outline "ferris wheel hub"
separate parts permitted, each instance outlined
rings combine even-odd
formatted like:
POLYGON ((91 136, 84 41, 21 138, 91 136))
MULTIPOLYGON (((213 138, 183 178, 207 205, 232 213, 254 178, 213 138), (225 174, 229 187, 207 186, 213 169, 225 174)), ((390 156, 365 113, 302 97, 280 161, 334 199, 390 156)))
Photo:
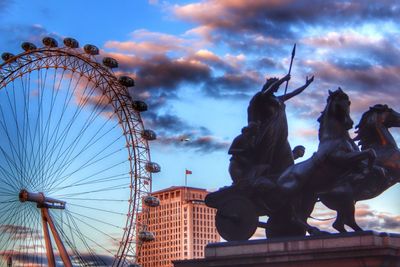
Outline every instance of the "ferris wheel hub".
POLYGON ((47 197, 41 192, 36 193, 30 192, 25 189, 22 189, 19 194, 19 201, 22 202, 32 202, 37 203, 37 204, 39 208, 46 207, 44 208, 59 209, 65 209, 66 202, 52 198, 47 197))

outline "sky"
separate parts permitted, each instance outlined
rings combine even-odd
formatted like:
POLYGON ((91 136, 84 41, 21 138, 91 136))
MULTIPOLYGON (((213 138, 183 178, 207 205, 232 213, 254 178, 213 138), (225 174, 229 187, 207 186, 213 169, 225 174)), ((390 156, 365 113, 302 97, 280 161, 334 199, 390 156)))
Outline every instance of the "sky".
MULTIPOLYGON (((400 78, 400 4, 394 0, 371 1, 241 0, 206 0, 176 1, 148 0, 100 2, 92 0, 84 1, 42 1, 0 0, 0 51, 19 52, 22 41, 30 41, 39 45, 43 36, 52 36, 59 40, 65 37, 75 37, 82 45, 89 43, 99 46, 102 54, 114 57, 120 63, 116 74, 127 74, 135 78, 136 85, 130 92, 134 99, 144 100, 150 109, 142 114, 145 126, 157 133, 159 139, 150 143, 152 160, 160 164, 163 171, 153 175, 153 191, 185 183, 185 168, 193 172, 188 178, 188 185, 213 190, 232 183, 228 171, 229 157, 227 151, 231 142, 247 123, 247 105, 252 96, 261 89, 267 77, 283 77, 288 71, 292 46, 297 43, 296 56, 293 63, 289 91, 304 84, 307 76, 315 75, 315 81, 301 94, 286 103, 289 128, 289 140, 292 147, 300 144, 306 147, 305 159, 311 156, 318 146, 318 117, 324 106, 329 91, 341 87, 351 98, 351 117, 358 123, 362 113, 376 103, 386 104, 399 111, 398 103, 400 78)), ((375 199, 358 204, 358 219, 364 227, 374 230, 400 231, 400 219, 399 198, 400 186, 396 185, 375 199)), ((316 213, 329 218, 334 213, 319 207, 316 213)), ((399 141, 398 128, 391 131, 399 141)))

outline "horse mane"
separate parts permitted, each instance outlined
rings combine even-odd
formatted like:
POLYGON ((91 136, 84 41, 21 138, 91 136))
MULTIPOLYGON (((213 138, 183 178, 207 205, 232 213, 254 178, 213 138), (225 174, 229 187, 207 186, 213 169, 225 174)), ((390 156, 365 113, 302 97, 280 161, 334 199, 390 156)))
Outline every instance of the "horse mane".
POLYGON ((355 138, 354 139, 355 141, 359 141, 359 145, 363 146, 367 144, 368 143, 369 133, 369 129, 371 121, 371 115, 372 115, 377 112, 383 112, 388 110, 389 109, 388 105, 377 104, 369 108, 369 110, 364 113, 361 118, 359 123, 355 128, 357 129, 355 133, 357 134, 355 138))
MULTIPOLYGON (((321 113, 321 114, 317 120, 320 124, 319 130, 319 134, 318 134, 320 141, 322 138, 323 133, 322 129, 324 129, 327 122, 326 118, 328 114, 329 108, 330 110, 331 105, 334 101, 335 100, 349 100, 349 98, 347 94, 339 87, 337 90, 333 91, 333 92, 329 90, 329 95, 327 99, 327 103, 324 110, 321 113)), ((349 116, 350 120, 352 119, 349 116)))
POLYGON ((332 101, 332 100, 336 98, 349 100, 349 98, 347 94, 339 87, 338 88, 338 89, 334 91, 333 92, 329 90, 329 95, 326 102, 328 102, 327 103, 324 110, 321 113, 321 114, 317 120, 319 123, 323 123, 323 119, 327 112, 329 108, 329 106, 332 101))

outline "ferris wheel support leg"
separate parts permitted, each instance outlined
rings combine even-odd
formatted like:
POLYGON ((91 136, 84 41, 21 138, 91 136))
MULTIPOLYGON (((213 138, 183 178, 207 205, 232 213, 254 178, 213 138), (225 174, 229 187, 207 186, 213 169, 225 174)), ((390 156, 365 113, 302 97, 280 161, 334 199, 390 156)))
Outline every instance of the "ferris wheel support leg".
POLYGON ((55 267, 55 260, 52 246, 50 236, 48 227, 46 214, 45 209, 47 212, 47 209, 45 208, 41 208, 41 212, 43 228, 45 242, 47 259, 49 267, 55 267))
POLYGON ((61 239, 56 229, 52 219, 49 213, 47 208, 42 208, 42 212, 43 212, 46 218, 51 231, 56 244, 62 260, 65 267, 72 267, 72 264, 65 247, 61 240, 61 239))

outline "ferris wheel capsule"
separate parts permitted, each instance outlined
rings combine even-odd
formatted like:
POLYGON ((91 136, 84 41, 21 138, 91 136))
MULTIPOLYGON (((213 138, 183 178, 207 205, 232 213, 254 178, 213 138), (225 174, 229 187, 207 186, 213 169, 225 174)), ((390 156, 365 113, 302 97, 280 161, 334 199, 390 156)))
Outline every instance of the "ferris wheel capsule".
POLYGON ((32 44, 34 43, 27 42, 23 42, 21 45, 22 49, 25 51, 31 51, 37 49, 36 45, 32 44))
POLYGON ((154 162, 148 162, 147 164, 146 162, 145 168, 148 172, 153 173, 157 173, 161 171, 161 166, 158 164, 154 162))
POLYGON ((84 46, 84 50, 87 54, 92 55, 97 55, 99 54, 99 50, 97 46, 89 44, 88 44, 84 46))
POLYGON ((149 195, 150 196, 146 196, 143 201, 144 201, 145 205, 149 206, 150 207, 158 207, 160 204, 160 200, 156 197, 149 195))
POLYGON ((58 47, 58 43, 54 38, 50 37, 45 37, 42 39, 42 43, 47 47, 52 47, 50 48, 58 47))
POLYGON ((131 77, 127 76, 120 76, 118 80, 118 82, 122 85, 127 87, 131 87, 135 86, 134 78, 133 80, 131 77))
POLYGON ((141 231, 138 235, 139 239, 143 242, 149 242, 155 240, 155 237, 153 233, 148 231, 141 231))
POLYGON ((68 37, 63 40, 64 45, 70 48, 77 48, 79 47, 79 43, 76 39, 68 37))
POLYGON ((149 141, 156 140, 157 138, 156 133, 152 130, 148 129, 146 129, 142 131, 141 136, 145 139, 149 141))
POLYGON ((5 61, 7 61, 15 57, 15 55, 11 53, 7 52, 3 52, 5 53, 2 53, 1 58, 5 61))
POLYGON ((148 107, 146 103, 142 101, 136 100, 138 101, 133 101, 132 105, 135 110, 140 112, 147 111, 148 109, 148 107))
POLYGON ((105 57, 103 60, 103 64, 108 67, 111 68, 117 68, 118 66, 118 61, 116 59, 109 57, 105 57))

